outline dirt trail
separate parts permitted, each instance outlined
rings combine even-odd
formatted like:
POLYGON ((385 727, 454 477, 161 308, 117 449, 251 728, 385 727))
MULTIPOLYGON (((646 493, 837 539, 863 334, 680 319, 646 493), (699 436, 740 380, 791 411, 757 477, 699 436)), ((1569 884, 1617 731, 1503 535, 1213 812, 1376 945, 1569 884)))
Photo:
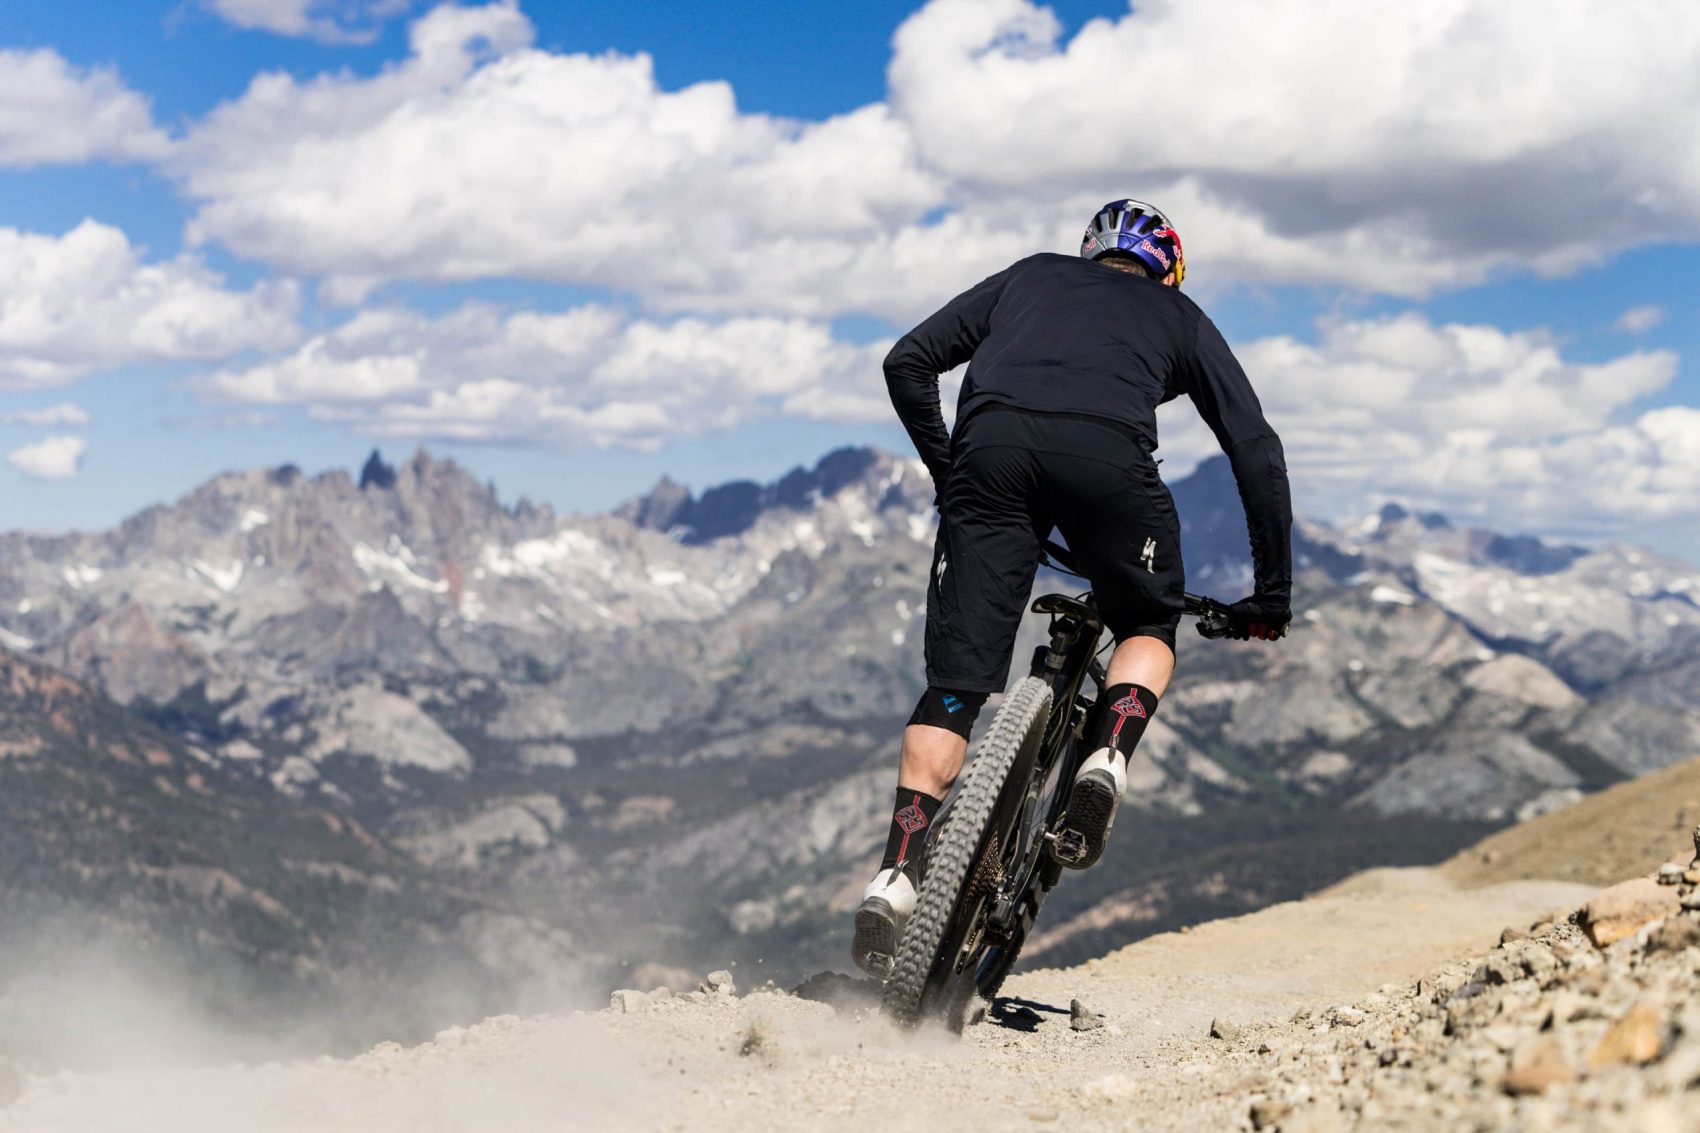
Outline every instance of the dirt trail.
POLYGON ((924 1105, 929 1129, 982 1129, 990 1122, 1076 1129, 1246 1127, 1256 1042, 1221 1042, 1207 1036, 1213 1018, 1274 1036, 1295 1011, 1352 1003, 1390 983, 1405 984, 1440 964, 1494 944, 1502 927, 1577 905, 1591 890, 1569 883, 1526 881, 1461 891, 1435 870, 1383 870, 1361 875, 1323 895, 1138 943, 1078 968, 1027 973, 1008 981, 1014 1009, 1004 1020, 973 1027, 961 1041, 937 1032, 903 1039, 872 1014, 764 992, 737 997, 700 993, 641 1004, 641 1011, 530 1020, 504 1018, 441 1034, 434 1042, 406 1050, 387 1044, 352 1060, 146 1074, 64 1075, 22 1083, 21 1096, 0 1112, 0 1130, 191 1132, 212 1129, 350 1131, 641 1129, 862 1128, 889 1122, 894 1109, 924 1105), (1102 1028, 1078 1032, 1069 1027, 1070 998, 1078 998, 1105 1017, 1102 1028))

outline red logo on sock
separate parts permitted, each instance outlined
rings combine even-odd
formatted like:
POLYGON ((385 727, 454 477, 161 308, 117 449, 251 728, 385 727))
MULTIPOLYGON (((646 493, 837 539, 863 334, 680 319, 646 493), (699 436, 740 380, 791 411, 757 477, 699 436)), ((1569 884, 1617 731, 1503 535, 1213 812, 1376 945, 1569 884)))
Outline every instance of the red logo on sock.
POLYGON ((1148 714, 1144 706, 1136 696, 1128 695, 1117 701, 1110 708, 1124 718, 1133 717, 1148 719, 1148 714))
POLYGON ((912 804, 894 813, 894 820, 906 835, 915 833, 927 826, 928 821, 924 813, 917 805, 912 804))

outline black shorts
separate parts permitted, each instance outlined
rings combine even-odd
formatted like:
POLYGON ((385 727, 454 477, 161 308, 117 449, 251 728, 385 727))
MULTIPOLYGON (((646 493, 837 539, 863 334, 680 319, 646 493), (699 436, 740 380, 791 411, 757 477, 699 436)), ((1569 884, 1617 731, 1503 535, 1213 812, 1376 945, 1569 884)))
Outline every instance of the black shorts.
POLYGON ((1177 515, 1153 460, 1133 436, 1115 423, 1084 416, 1036 413, 995 406, 982 409, 960 427, 952 443, 952 467, 944 491, 928 601, 925 649, 928 683, 939 688, 995 693, 1005 689, 1015 639, 1027 605, 1045 537, 1056 527, 1093 586, 1099 608, 1116 640, 1149 635, 1172 645, 1184 604, 1184 580, 1177 515))

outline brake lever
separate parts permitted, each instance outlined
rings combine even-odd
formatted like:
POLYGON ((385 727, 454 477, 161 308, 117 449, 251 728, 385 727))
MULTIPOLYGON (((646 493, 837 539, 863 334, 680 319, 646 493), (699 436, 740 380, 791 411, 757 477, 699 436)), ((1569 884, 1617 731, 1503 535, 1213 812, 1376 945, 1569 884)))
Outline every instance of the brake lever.
POLYGON ((1226 611, 1218 606, 1206 610, 1197 615, 1195 622, 1198 633, 1206 639, 1215 640, 1226 638, 1231 631, 1231 621, 1226 611))

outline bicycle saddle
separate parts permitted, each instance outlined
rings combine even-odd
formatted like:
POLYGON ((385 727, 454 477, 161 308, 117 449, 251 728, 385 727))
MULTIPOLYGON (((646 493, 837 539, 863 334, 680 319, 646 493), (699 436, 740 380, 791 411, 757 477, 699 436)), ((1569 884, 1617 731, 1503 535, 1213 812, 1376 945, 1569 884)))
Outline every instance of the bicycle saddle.
POLYGON ((1092 602, 1060 594, 1053 593, 1042 596, 1035 600, 1031 608, 1033 612, 1055 615, 1071 615, 1095 624, 1099 622, 1100 616, 1092 602))

